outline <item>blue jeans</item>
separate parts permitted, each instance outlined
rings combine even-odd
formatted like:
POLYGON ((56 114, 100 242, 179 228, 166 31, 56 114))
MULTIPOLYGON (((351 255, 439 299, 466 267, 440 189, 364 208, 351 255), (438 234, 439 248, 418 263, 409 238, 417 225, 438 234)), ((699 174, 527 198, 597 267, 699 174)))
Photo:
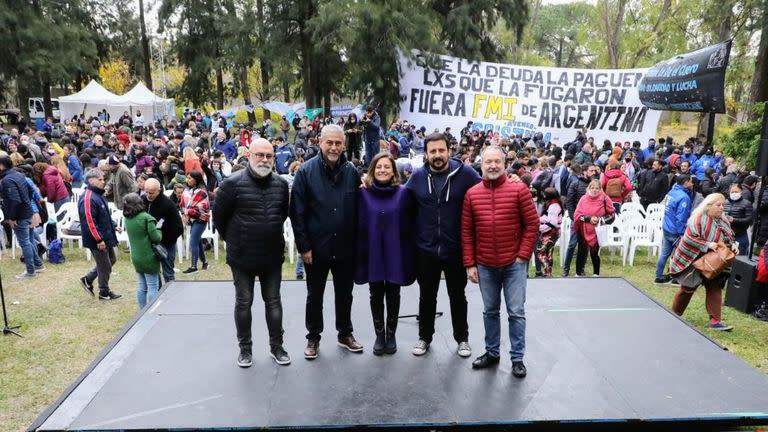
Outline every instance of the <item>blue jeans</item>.
POLYGON ((192 223, 190 230, 190 235, 189 240, 190 244, 191 262, 191 267, 197 267, 198 257, 204 264, 206 261, 203 245, 201 237, 207 226, 207 223, 203 221, 196 221, 192 223))
POLYGON ((21 248, 24 258, 24 263, 26 267, 26 273, 31 274, 35 274, 35 267, 41 267, 43 263, 37 251, 36 245, 33 242, 31 236, 31 218, 17 220, 16 225, 13 229, 15 235, 19 246, 21 248))
POLYGON ((680 236, 676 235, 663 231, 663 235, 662 246, 659 258, 657 262, 656 272, 655 277, 658 279, 662 278, 667 261, 672 253, 677 242, 680 236))
POLYGON ((163 282, 164 283, 175 280, 175 275, 174 271, 176 255, 177 251, 176 244, 175 242, 170 246, 166 247, 167 253, 168 251, 168 256, 166 260, 161 261, 161 267, 163 282))
POLYGON ((740 234, 736 234, 735 239, 739 244, 739 250, 738 255, 747 255, 749 247, 749 238, 747 232, 744 232, 740 234))
POLYGON ((528 263, 514 263, 502 268, 494 268, 478 265, 479 285, 484 305, 483 318, 485 333, 486 352, 493 356, 499 357, 500 341, 500 313, 501 293, 503 289, 508 317, 508 329, 510 341, 510 356, 512 361, 523 361, 525 349, 525 335, 526 321, 524 307, 526 294, 528 263))
POLYGON ((295 271, 296 276, 303 275, 304 273, 304 264, 300 254, 299 255, 296 262, 295 271))
POLYGON ((579 238, 578 233, 574 231, 574 227, 572 224, 570 232, 570 236, 565 258, 565 262, 563 264, 563 269, 564 273, 570 273, 570 266, 574 256, 574 253, 578 244, 579 238))
POLYGON ((156 296, 159 288, 160 274, 155 274, 137 273, 138 280, 137 297, 139 309, 143 309, 148 302, 152 302, 156 296))

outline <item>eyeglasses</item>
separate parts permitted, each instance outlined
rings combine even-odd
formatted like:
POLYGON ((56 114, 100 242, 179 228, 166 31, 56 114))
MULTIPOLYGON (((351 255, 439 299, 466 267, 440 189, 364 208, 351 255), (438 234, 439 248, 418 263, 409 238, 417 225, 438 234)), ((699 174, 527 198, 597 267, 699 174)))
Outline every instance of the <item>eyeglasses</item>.
POLYGON ((250 152, 251 155, 257 160, 263 159, 266 160, 271 160, 274 158, 274 154, 258 153, 250 152))

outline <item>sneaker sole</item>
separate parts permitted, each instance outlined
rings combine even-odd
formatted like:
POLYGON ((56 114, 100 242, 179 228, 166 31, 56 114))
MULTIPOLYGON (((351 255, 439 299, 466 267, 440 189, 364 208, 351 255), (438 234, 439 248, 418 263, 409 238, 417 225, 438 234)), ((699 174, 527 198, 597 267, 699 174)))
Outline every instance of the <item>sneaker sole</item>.
POLYGON ((471 356, 472 355, 471 350, 470 352, 466 352, 462 353, 463 352, 457 352, 457 355, 462 358, 466 358, 471 356))
POLYGON ((337 345, 351 352, 358 353, 364 352, 362 347, 358 349, 354 349, 346 345, 339 342, 337 342, 337 345))
POLYGON ((309 360, 313 360, 317 358, 318 356, 318 354, 316 354, 312 356, 308 355, 305 352, 304 357, 305 359, 309 360))
POLYGON ((527 375, 527 373, 523 374, 517 374, 513 373, 513 376, 516 378, 521 379, 526 377, 527 375))
POLYGON ((248 368, 252 366, 252 362, 247 363, 243 363, 239 361, 238 360, 237 364, 239 367, 244 368, 248 368))
POLYGON ((270 357, 279 365, 288 365, 292 362, 291 361, 290 359, 286 361, 281 361, 276 358, 276 356, 271 353, 270 352, 270 357))
POLYGON ((428 348, 423 351, 414 349, 413 351, 412 349, 412 354, 415 356, 422 356, 426 354, 428 350, 428 348))
POLYGON ((729 332, 733 330, 733 327, 727 328, 711 328, 710 326, 709 330, 716 331, 724 331, 729 332))

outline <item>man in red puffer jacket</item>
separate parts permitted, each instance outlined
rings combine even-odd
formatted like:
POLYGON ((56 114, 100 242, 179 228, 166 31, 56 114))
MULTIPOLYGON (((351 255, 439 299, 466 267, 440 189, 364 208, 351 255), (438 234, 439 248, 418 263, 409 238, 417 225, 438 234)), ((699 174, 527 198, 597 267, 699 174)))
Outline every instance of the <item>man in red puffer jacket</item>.
POLYGON ((539 219, 528 187, 522 182, 508 182, 504 173, 504 152, 497 146, 490 146, 483 151, 482 158, 483 181, 468 190, 464 199, 462 217, 462 237, 463 261, 469 281, 479 284, 484 304, 483 318, 485 330, 486 352, 473 362, 473 368, 480 369, 498 365, 500 355, 500 312, 501 292, 503 288, 509 321, 510 349, 513 376, 521 378, 527 374, 523 359, 525 348, 525 318, 524 307, 528 268, 528 262, 532 255, 538 232, 539 219))

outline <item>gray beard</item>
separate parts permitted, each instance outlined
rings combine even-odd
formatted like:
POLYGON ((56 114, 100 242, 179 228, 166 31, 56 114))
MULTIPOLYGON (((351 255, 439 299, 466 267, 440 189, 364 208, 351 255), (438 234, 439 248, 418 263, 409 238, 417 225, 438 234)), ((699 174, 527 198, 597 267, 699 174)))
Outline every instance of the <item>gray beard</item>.
POLYGON ((254 174, 255 173, 257 177, 262 178, 266 177, 270 174, 272 170, 271 167, 263 166, 258 166, 254 168, 253 169, 254 174))

